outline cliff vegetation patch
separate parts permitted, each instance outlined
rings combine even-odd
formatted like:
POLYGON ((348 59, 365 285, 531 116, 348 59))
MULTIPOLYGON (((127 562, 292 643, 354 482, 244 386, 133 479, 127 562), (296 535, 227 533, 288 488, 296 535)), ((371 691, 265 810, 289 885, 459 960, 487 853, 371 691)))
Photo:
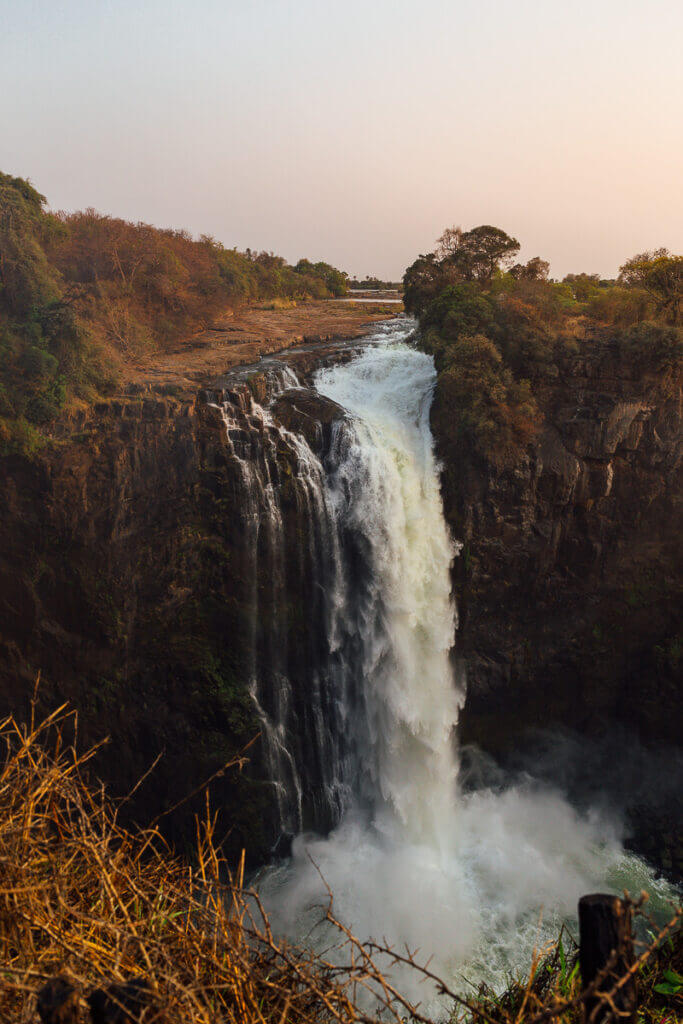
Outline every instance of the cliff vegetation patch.
POLYGON ((0 173, 0 455, 16 452, 32 455, 44 444, 47 427, 64 411, 114 392, 122 366, 149 354, 170 352, 181 337, 208 326, 217 313, 259 300, 274 308, 286 308, 304 300, 338 297, 347 293, 347 276, 329 264, 302 259, 292 266, 274 253, 231 250, 207 235, 195 240, 183 230, 163 230, 141 222, 133 223, 88 209, 77 213, 48 212, 45 199, 28 180, 0 173))
POLYGON ((549 278, 549 264, 538 256, 523 264, 515 261, 521 244, 499 228, 484 224, 469 231, 451 227, 442 234, 433 253, 419 256, 404 274, 404 299, 406 310, 419 318, 422 346, 434 356, 439 375, 433 415, 436 432, 442 448, 464 445, 471 453, 500 466, 511 463, 523 453, 544 419, 538 392, 543 384, 571 371, 573 360, 609 348, 640 377, 655 373, 672 381, 679 374, 683 356, 681 305, 683 297, 683 258, 662 249, 638 254, 624 263, 616 280, 606 280, 589 273, 568 274, 561 282, 549 278))

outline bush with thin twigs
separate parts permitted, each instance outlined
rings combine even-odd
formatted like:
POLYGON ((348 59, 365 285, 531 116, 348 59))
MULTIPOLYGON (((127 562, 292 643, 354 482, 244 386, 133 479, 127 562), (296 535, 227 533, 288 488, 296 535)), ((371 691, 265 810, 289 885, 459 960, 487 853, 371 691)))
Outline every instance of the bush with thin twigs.
MULTIPOLYGON (((87 775, 94 749, 82 755, 64 741, 65 726, 73 727, 75 717, 63 706, 42 722, 20 725, 12 716, 0 724, 0 744, 4 749, 0 782, 0 1021, 29 1023, 36 1020, 36 993, 47 980, 60 976, 76 987, 81 1021, 88 1021, 87 994, 104 983, 144 979, 153 996, 141 1020, 171 1024, 299 1024, 431 1021, 419 1007, 411 1004, 388 979, 393 966, 409 967, 453 1004, 453 1020, 507 1024, 538 1024, 545 1020, 578 1021, 589 990, 582 990, 573 952, 565 952, 562 935, 553 951, 534 955, 529 977, 498 997, 483 987, 473 999, 465 999, 414 959, 412 954, 360 941, 334 917, 332 898, 321 916, 336 928, 340 939, 334 952, 322 954, 291 946, 274 936, 256 894, 243 889, 244 859, 233 877, 214 843, 216 817, 207 805, 205 819, 197 824, 197 851, 193 864, 175 857, 156 827, 130 832, 118 825, 118 808, 87 775)), ((666 970, 674 978, 683 957, 678 911, 671 923, 645 948, 634 968, 647 985, 646 1021, 663 1021, 676 994, 655 992, 666 970)), ((613 996, 622 981, 600 978, 599 984, 613 996)))

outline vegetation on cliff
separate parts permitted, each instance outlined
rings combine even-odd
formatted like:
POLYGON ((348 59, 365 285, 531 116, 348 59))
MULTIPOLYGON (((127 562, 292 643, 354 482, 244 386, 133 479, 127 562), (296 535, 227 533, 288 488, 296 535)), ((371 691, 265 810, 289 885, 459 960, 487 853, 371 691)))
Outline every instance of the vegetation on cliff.
POLYGON ((602 280, 594 274, 569 274, 560 282, 549 279, 549 264, 537 256, 524 264, 514 262, 520 243, 500 229, 485 224, 469 231, 448 228, 438 241, 435 253, 417 258, 404 275, 405 309, 420 319, 422 346, 434 356, 439 375, 433 416, 436 432, 446 446, 456 443, 500 465, 513 460, 525 448, 543 418, 535 393, 535 380, 557 374, 559 365, 587 345, 594 348, 608 339, 637 373, 675 371, 683 359, 683 332, 680 327, 683 292, 683 258, 664 249, 642 253, 625 262, 616 281, 602 280))
MULTIPOLYGON (((579 1024, 586 1001, 601 990, 618 1000, 621 979, 605 970, 588 989, 582 985, 574 942, 564 933, 554 947, 534 953, 527 978, 512 980, 507 992, 497 994, 483 987, 471 994, 460 995, 418 963, 411 952, 362 943, 334 916, 332 897, 320 916, 339 933, 336 948, 320 953, 290 945, 274 936, 256 895, 244 889, 244 862, 232 873, 215 845, 223 823, 210 809, 207 793, 205 814, 197 822, 196 850, 191 862, 177 858, 154 826, 130 832, 120 826, 118 808, 89 777, 92 750, 82 755, 65 739, 73 727, 72 716, 62 708, 44 720, 21 724, 11 717, 0 724, 0 740, 4 752, 0 772, 0 956, 0 1014, 5 1022, 41 1019, 42 1024, 139 1024, 165 1021, 169 1024, 344 1024, 417 1021, 432 1024, 431 1016, 405 998, 387 974, 395 965, 418 974, 426 985, 452 999, 452 1023, 537 1024, 548 1021, 579 1024)), ((639 982, 638 1024, 664 1024, 675 1019, 683 1000, 683 948, 679 910, 641 948, 631 971, 639 982)))
POLYGON ((186 231, 161 230, 145 223, 132 223, 88 210, 71 214, 47 212, 45 199, 27 180, 0 173, 0 455, 19 450, 29 454, 42 443, 41 431, 66 407, 112 391, 122 362, 151 352, 169 350, 179 338, 209 323, 219 310, 257 300, 297 300, 338 296, 347 293, 346 275, 327 263, 301 259, 294 267, 272 253, 230 250, 206 235, 195 241, 186 231))

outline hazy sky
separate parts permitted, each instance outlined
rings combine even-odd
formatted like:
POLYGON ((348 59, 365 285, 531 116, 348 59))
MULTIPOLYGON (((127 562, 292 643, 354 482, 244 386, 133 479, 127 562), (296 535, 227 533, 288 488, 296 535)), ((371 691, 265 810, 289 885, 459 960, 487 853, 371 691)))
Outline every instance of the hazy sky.
POLYGON ((273 250, 289 258, 327 259, 351 273, 398 277, 419 252, 429 251, 445 225, 495 223, 522 241, 523 255, 549 258, 555 275, 581 269, 612 275, 626 256, 659 245, 683 252, 683 7, 681 0, 470 0, 0 0, 0 170, 30 177, 55 209, 94 208, 128 218, 212 234, 227 245, 273 250))

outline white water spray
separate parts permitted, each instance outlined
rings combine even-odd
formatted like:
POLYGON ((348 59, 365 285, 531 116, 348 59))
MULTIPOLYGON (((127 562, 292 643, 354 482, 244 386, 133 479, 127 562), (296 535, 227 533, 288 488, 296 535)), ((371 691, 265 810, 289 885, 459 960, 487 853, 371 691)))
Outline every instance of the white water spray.
MULTIPOLYGON (((329 936, 311 930, 327 897, 323 877, 334 896, 335 913, 361 939, 374 939, 420 950, 420 958, 450 980, 464 973, 470 980, 501 984, 508 971, 527 966, 535 940, 555 937, 561 921, 573 913, 579 895, 600 887, 663 890, 636 857, 624 853, 615 830, 598 817, 581 817, 557 794, 530 785, 501 792, 458 793, 454 729, 461 700, 449 656, 457 614, 450 596, 450 567, 456 551, 444 521, 428 416, 435 376, 432 359, 405 343, 407 327, 393 324, 355 360, 317 374, 317 389, 343 406, 354 420, 338 427, 329 457, 326 500, 336 520, 341 545, 359 552, 367 571, 359 583, 342 563, 330 587, 332 653, 339 655, 337 693, 350 753, 341 770, 352 794, 340 825, 326 838, 302 834, 294 841, 292 861, 266 871, 258 885, 275 927, 298 940, 329 942, 329 936)), ((399 981, 412 994, 409 974, 399 981)), ((411 995, 425 999, 424 986, 411 995)))

